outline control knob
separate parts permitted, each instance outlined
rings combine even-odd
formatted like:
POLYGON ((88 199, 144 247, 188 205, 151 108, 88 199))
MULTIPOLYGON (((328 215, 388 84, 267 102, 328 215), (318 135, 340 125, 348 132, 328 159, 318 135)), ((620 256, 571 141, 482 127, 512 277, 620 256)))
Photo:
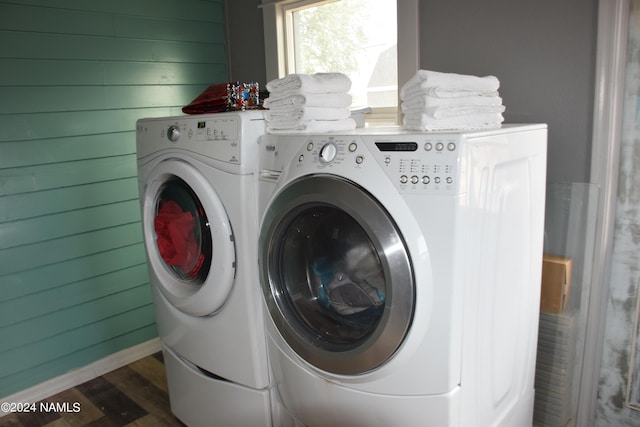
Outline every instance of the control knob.
POLYGON ((167 133, 167 138, 172 142, 176 142, 179 140, 180 136, 180 130, 178 126, 177 125, 173 125, 168 128, 167 133))
POLYGON ((319 156, 321 162, 326 164, 330 163, 334 160, 336 156, 338 151, 336 145, 332 143, 327 143, 320 149, 319 156))

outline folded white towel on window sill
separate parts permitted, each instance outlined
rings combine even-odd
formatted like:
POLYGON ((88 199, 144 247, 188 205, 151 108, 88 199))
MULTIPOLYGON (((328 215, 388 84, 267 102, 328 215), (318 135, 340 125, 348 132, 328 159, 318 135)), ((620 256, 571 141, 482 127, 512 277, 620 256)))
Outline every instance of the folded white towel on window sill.
POLYGON ((493 129, 500 127, 504 119, 502 113, 494 113, 478 114, 445 118, 437 119, 427 114, 424 113, 420 114, 413 114, 405 115, 403 119, 403 127, 411 130, 434 131, 493 129))
POLYGON ((291 106, 291 107, 266 110, 264 114, 267 124, 280 123, 286 123, 310 120, 341 120, 349 118, 351 114, 350 110, 347 108, 328 108, 320 107, 298 106, 291 106))
POLYGON ((501 105, 466 105, 462 106, 446 106, 421 108, 407 109, 403 108, 402 110, 405 115, 415 115, 423 113, 435 119, 440 119, 491 113, 501 113, 505 111, 505 107, 501 105))
POLYGON ((351 106, 352 100, 352 96, 347 93, 307 93, 296 91, 287 91, 280 94, 272 94, 264 100, 264 107, 273 109, 283 107, 304 105, 310 107, 346 108, 351 106))
POLYGON ((416 91, 427 90, 434 96, 453 97, 460 95, 467 96, 474 94, 479 95, 491 95, 498 91, 500 84, 499 80, 494 76, 486 76, 482 77, 452 73, 445 73, 427 70, 418 70, 414 76, 401 87, 400 92, 400 98, 404 100, 416 91))
MULTIPOLYGON (((498 90, 489 90, 467 89, 462 88, 456 89, 447 89, 436 87, 431 88, 427 88, 426 91, 431 95, 436 97, 443 98, 461 98, 473 96, 494 97, 500 96, 498 90)), ((426 90, 422 88, 421 88, 417 90, 426 90)))
POLYGON ((410 110, 440 107, 478 106, 497 106, 502 105, 502 98, 498 96, 471 96, 452 98, 442 98, 429 95, 423 91, 412 96, 401 102, 401 108, 403 112, 410 110))
POLYGON ((267 123, 267 133, 274 134, 303 133, 321 133, 341 131, 350 131, 356 129, 356 122, 351 118, 340 120, 316 120, 300 121, 294 124, 286 126, 277 124, 273 124, 267 123))
POLYGON ((352 83, 348 76, 341 73, 318 73, 314 74, 291 74, 279 79, 273 80, 267 83, 266 87, 269 92, 274 92, 297 91, 309 93, 331 93, 348 92, 351 88, 352 83))

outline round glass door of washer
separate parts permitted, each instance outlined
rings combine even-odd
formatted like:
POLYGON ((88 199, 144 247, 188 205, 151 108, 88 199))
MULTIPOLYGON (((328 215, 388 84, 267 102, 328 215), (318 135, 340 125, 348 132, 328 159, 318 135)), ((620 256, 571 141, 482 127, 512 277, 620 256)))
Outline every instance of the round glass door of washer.
POLYGON ((267 210, 260 238, 260 263, 263 290, 272 319, 286 342, 306 361, 325 371, 342 374, 358 374, 372 370, 381 365, 393 355, 402 342, 411 322, 414 303, 413 275, 406 247, 397 227, 385 209, 364 189, 345 179, 329 175, 314 175, 293 182, 277 195, 267 210))

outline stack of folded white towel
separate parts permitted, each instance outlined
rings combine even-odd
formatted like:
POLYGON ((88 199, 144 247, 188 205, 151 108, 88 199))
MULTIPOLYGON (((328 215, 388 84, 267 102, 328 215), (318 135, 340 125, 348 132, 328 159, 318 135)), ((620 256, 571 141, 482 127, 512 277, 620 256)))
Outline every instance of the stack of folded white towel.
POLYGON ((312 75, 306 74, 292 74, 285 77, 268 82, 266 87, 270 94, 263 104, 268 109, 265 113, 268 133, 320 133, 332 131, 345 131, 355 129, 356 123, 351 117, 350 107, 353 98, 348 93, 351 87, 351 81, 346 75, 339 73, 317 73, 312 75))
POLYGON ((404 114, 403 123, 405 128, 415 130, 437 131, 444 130, 466 130, 499 128, 504 120, 502 113, 506 110, 498 93, 500 82, 495 76, 489 76, 481 77, 424 70, 420 70, 400 89, 401 109, 404 114))

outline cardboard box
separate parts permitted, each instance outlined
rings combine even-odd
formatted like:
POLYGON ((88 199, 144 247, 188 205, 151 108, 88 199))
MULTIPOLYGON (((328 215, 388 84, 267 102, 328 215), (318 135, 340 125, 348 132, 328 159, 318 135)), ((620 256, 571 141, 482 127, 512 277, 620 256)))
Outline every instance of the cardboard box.
POLYGON ((571 279, 572 260, 569 258, 548 254, 543 255, 541 297, 540 311, 550 313, 562 313, 568 304, 571 279))

